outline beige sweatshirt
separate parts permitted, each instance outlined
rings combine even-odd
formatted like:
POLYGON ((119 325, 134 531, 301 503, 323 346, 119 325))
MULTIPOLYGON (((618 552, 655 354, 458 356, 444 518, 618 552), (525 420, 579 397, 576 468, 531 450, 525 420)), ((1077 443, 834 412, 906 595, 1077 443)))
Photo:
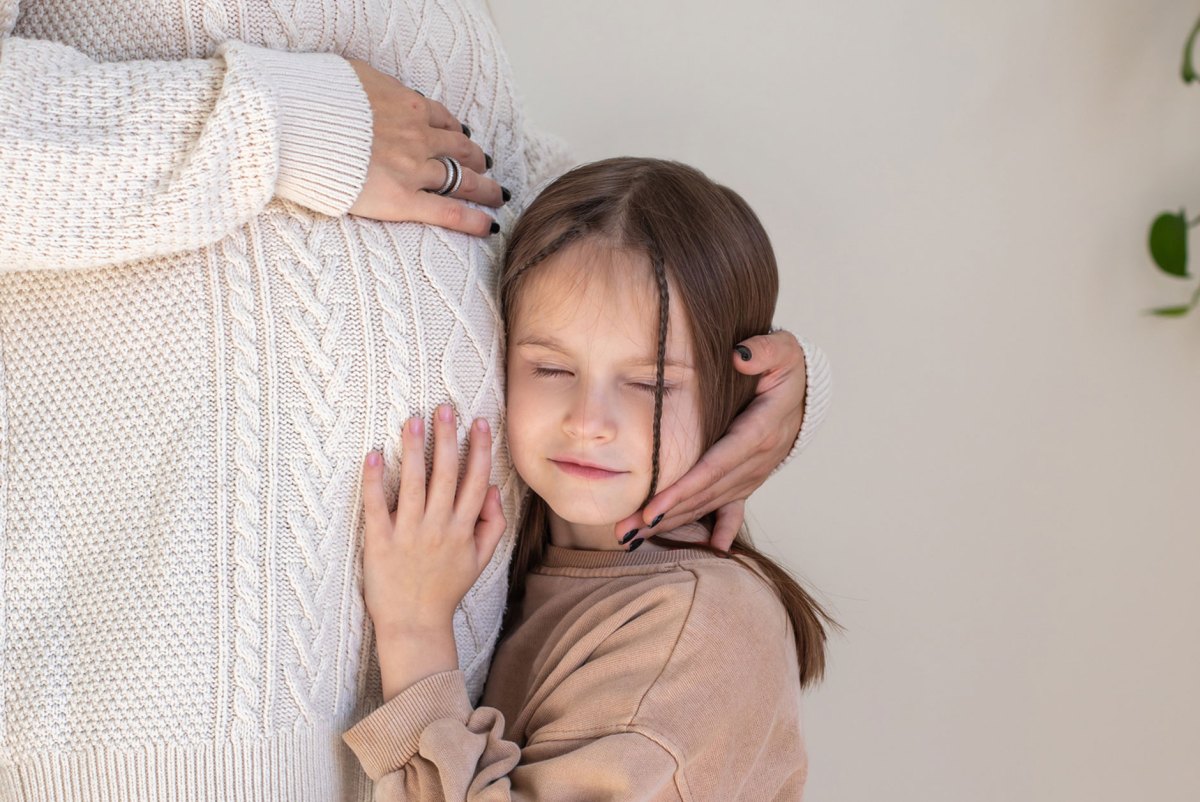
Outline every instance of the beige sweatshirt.
POLYGON ((414 800, 792 800, 800 799, 808 769, 800 717, 801 690, 791 625, 773 590, 755 573, 732 560, 699 550, 604 552, 550 547, 543 564, 529 574, 526 597, 510 631, 499 644, 480 708, 472 708, 460 670, 436 674, 409 687, 358 723, 343 736, 375 783, 375 802, 414 800))

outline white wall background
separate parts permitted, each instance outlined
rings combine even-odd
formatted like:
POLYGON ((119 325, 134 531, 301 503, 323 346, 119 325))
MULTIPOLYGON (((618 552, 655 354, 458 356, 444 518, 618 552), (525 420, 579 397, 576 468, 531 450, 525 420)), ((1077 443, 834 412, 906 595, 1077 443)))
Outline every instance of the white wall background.
POLYGON ((779 320, 819 341, 834 359, 836 382, 833 416, 810 450, 752 501, 752 521, 761 538, 823 593, 848 631, 833 643, 829 678, 805 703, 812 769, 807 799, 904 802, 1200 801, 1200 316, 1173 322, 1140 314, 1147 306, 1183 302, 1193 285, 1155 274, 1144 248, 1147 223, 1162 208, 1200 210, 1200 88, 1186 89, 1177 78, 1181 46, 1200 6, 1176 0, 1015 0, 1003 4, 956 0, 612 1, 491 0, 532 119, 567 139, 584 160, 622 154, 669 156, 694 164, 745 195, 767 223, 785 271, 779 320))

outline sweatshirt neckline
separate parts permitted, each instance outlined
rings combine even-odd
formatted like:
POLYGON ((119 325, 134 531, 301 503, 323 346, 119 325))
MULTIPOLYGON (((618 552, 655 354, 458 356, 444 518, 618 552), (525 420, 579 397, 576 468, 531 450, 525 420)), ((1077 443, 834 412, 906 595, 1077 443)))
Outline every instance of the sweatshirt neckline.
POLYGON ((638 551, 630 552, 623 550, 587 550, 566 548, 547 543, 545 549, 538 567, 551 568, 605 568, 676 563, 696 559, 723 559, 719 556, 706 550, 693 548, 681 548, 647 552, 638 551))

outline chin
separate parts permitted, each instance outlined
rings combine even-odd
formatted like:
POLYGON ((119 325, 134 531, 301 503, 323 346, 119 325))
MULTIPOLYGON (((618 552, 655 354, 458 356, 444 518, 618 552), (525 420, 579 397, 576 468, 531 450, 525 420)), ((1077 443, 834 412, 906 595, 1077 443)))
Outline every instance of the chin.
POLYGON ((550 499, 542 497, 557 516, 572 524, 589 526, 614 525, 638 509, 634 505, 582 503, 580 499, 550 499))

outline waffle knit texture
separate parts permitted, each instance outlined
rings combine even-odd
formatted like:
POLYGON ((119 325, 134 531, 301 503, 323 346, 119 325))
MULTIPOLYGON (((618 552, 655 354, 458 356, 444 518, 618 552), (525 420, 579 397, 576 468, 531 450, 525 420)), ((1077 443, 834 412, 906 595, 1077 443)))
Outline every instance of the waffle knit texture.
MULTIPOLYGON (((498 220, 507 231, 536 186, 570 165, 560 146, 529 133, 496 32, 483 5, 467 0, 320 0, 0 1, 0 668, 0 799, 7 801, 366 800, 372 787, 339 735, 380 701, 378 670, 361 592, 359 479, 363 454, 381 446, 394 488, 401 421, 449 400, 464 418, 502 418, 501 353, 493 267, 502 243, 415 224, 386 224, 344 215, 361 190, 371 150, 371 110, 346 56, 360 58, 447 105, 496 162, 492 175, 514 193, 498 220)), ((479 695, 504 607, 508 538, 456 616, 455 631, 468 693, 479 695)), ((501 443, 493 460, 511 521, 517 483, 501 443)))
POLYGON ((530 571, 520 613, 498 647, 481 706, 472 708, 461 670, 436 674, 411 685, 353 727, 344 736, 376 784, 376 802, 539 800, 549 802, 580 800, 709 800, 759 802, 800 799, 808 770, 801 724, 801 692, 792 626, 773 589, 752 570, 706 551, 588 551, 549 547, 542 565, 530 571))

